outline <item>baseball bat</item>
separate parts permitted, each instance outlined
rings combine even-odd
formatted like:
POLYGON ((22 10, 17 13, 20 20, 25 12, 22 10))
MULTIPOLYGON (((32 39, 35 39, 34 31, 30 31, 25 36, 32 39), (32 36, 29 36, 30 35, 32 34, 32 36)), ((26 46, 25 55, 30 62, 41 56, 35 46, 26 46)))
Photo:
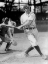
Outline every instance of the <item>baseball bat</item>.
POLYGON ((6 26, 11 28, 15 28, 20 29, 18 27, 6 25, 7 24, 0 24, 0 26, 6 26))

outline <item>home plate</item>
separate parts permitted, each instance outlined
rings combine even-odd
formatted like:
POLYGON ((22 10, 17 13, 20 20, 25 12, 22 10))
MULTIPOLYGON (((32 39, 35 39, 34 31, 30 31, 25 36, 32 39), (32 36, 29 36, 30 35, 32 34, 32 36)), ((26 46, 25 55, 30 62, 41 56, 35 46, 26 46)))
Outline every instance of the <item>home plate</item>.
POLYGON ((19 53, 15 55, 17 58, 25 58, 26 57, 24 52, 20 53, 19 53))

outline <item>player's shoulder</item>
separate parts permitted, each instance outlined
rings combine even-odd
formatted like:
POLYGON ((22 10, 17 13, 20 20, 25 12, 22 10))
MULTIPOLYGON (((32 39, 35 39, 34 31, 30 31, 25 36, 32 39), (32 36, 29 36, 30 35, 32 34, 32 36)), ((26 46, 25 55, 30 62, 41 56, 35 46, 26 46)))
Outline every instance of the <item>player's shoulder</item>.
POLYGON ((23 17, 25 16, 25 13, 24 13, 20 16, 23 17))

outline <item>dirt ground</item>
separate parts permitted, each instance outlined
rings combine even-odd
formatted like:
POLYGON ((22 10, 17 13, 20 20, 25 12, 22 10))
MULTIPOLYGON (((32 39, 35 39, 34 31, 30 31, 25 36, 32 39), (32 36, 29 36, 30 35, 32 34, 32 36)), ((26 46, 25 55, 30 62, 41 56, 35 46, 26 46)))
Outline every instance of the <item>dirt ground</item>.
MULTIPOLYGON (((5 50, 6 43, 5 43, 1 46, 0 47, 0 64, 48 64, 48 59, 46 60, 43 59, 38 53, 35 49, 28 54, 31 56, 25 57, 20 57, 15 55, 19 54, 25 50, 31 45, 28 40, 25 34, 23 33, 16 33, 18 34, 14 34, 14 38, 17 43, 17 46, 15 46, 11 45, 10 49, 12 49, 12 51, 7 53, 5 53, 4 48, 5 50)), ((39 32, 38 38, 38 42, 37 42, 40 47, 41 50, 44 55, 48 56, 48 32, 39 32)))

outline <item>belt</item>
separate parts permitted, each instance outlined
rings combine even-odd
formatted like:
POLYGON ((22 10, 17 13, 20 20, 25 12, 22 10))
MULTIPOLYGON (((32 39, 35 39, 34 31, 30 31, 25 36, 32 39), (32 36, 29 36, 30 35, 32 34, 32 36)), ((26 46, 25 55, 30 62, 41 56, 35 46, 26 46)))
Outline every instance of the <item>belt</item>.
POLYGON ((32 29, 35 29, 37 27, 31 27, 29 28, 25 28, 30 30, 32 29))

